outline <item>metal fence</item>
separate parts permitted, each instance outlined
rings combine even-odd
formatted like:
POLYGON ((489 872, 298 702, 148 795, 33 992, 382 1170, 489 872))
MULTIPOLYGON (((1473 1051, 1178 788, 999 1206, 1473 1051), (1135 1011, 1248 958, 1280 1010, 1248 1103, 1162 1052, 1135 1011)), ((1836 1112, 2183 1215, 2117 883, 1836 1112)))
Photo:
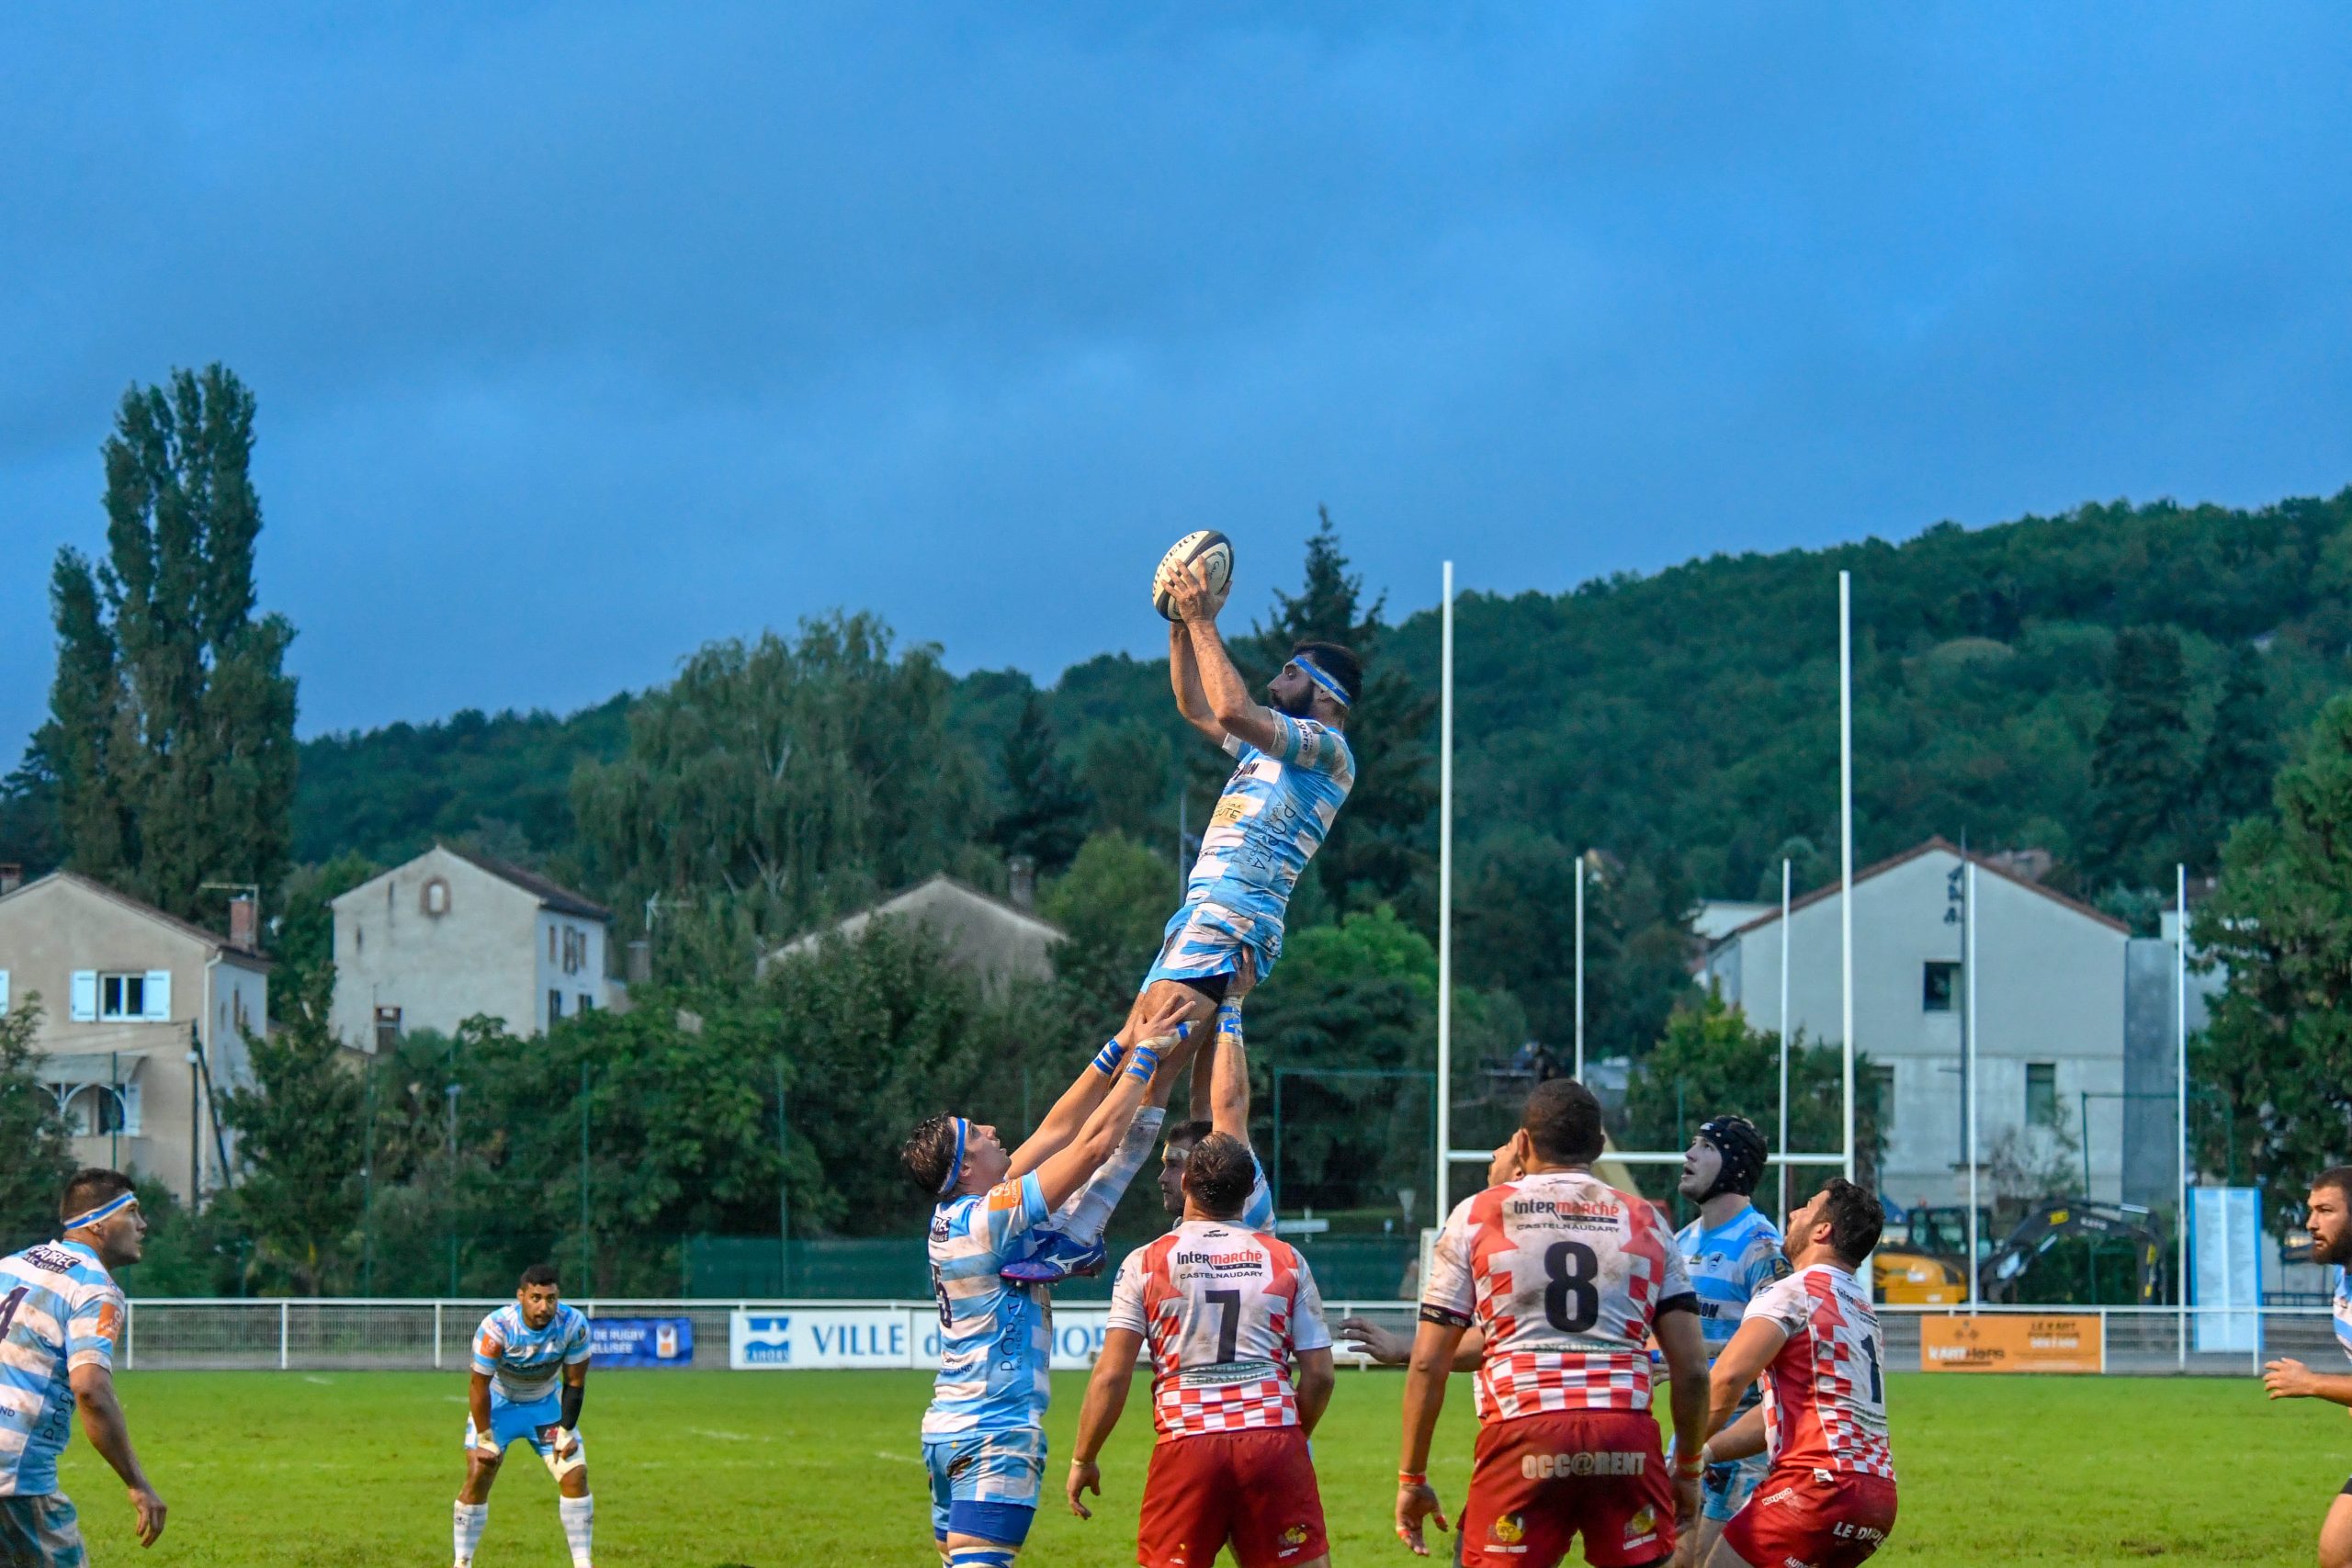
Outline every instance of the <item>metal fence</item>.
MULTIPOLYGON (((481 1318, 508 1299, 147 1299, 130 1301, 120 1351, 124 1370, 428 1371, 466 1367, 470 1336, 481 1318)), ((2017 1321, 2098 1320, 2099 1371, 2110 1374, 2251 1376, 2267 1359, 2283 1355, 2325 1366, 2338 1354, 2330 1311, 2319 1306, 2235 1308, 1985 1306, 1981 1315, 2017 1321)), ((592 1317, 667 1317, 691 1320, 695 1341, 718 1352, 701 1364, 724 1366, 732 1311, 794 1312, 874 1308, 929 1314, 937 1309, 928 1300, 746 1299, 741 1301, 582 1299, 571 1303, 592 1317)), ((1921 1367, 1922 1321, 1929 1316, 1971 1316, 1965 1309, 1886 1305, 1879 1307, 1888 1367, 1906 1371, 1921 1367)), ((1415 1303, 1390 1300, 1327 1302, 1328 1323, 1356 1314, 1404 1335, 1414 1330, 1415 1303)))

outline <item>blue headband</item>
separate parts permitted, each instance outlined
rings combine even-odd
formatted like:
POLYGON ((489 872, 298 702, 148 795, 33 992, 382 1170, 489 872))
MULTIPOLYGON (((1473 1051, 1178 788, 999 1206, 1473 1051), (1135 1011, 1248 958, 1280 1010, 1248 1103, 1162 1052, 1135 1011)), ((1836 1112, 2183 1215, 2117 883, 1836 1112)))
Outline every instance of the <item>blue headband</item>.
POLYGON ((954 1156, 945 1176, 938 1190, 938 1195, 944 1196, 955 1188, 961 1177, 965 1157, 969 1123, 966 1118, 954 1118, 956 1126, 956 1140, 954 1156))
POLYGON ((1343 706, 1351 706, 1351 700, 1337 682, 1319 669, 1306 654, 1293 654, 1291 661, 1298 666, 1318 686, 1329 694, 1343 706))
POLYGON ((94 1224, 107 1219, 124 1208, 137 1201, 136 1192, 127 1191, 96 1208, 62 1222, 62 1231, 66 1232, 94 1224))

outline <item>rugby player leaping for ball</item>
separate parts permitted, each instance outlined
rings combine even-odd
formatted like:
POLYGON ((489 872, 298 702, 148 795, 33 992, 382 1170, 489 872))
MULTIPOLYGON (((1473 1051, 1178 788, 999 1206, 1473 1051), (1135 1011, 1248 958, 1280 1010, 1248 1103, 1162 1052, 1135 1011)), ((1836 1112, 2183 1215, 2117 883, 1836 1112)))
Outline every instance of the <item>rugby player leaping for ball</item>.
MULTIPOLYGON (((1212 595, 1191 565, 1164 566, 1156 583, 1175 614, 1169 637, 1171 682, 1179 710, 1187 722, 1235 758, 1237 765, 1212 814, 1181 906, 1167 924, 1161 948, 1114 1043, 1131 1046, 1144 1023, 1180 1001, 1189 1004, 1188 1022, 1206 1021, 1238 974, 1262 983, 1279 959, 1286 906, 1298 878, 1329 830, 1355 780, 1354 761, 1343 732, 1363 678, 1357 656, 1335 643, 1299 642, 1266 690, 1271 707, 1253 702, 1216 624, 1231 583, 1212 595)), ((1048 1227, 1035 1250, 1006 1268, 1007 1278, 1044 1284, 1101 1269, 1104 1255, 1099 1227, 1072 1225, 1066 1235, 1048 1227)), ((1207 1073, 1195 1071, 1193 1116, 1207 1119, 1207 1073)))

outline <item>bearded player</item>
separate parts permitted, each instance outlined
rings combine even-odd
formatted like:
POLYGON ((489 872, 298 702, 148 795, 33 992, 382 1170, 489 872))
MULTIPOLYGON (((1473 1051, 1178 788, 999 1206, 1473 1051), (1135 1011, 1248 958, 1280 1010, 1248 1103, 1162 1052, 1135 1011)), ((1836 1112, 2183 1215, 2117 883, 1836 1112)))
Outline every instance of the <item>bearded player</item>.
POLYGON ((588 1322, 579 1310, 560 1302, 559 1273, 551 1265, 535 1264, 522 1273, 514 1301, 486 1316, 474 1337, 468 1400, 469 1411, 465 1440, 467 1471, 454 1510, 456 1568, 471 1568, 487 1521, 487 1502, 507 1448, 517 1440, 528 1443, 558 1482, 558 1513, 574 1568, 591 1568, 594 1506, 578 1427, 591 1355, 588 1322))
MULTIPOLYGON (((1768 1164, 1768 1146, 1759 1130, 1745 1117, 1722 1114, 1702 1124, 1687 1151, 1678 1190, 1699 1206, 1698 1216, 1677 1235, 1677 1243, 1698 1298, 1702 1333, 1711 1360, 1732 1340, 1752 1299, 1765 1288, 1792 1272, 1778 1229, 1752 1204, 1751 1197, 1768 1164)), ((1748 1501, 1766 1469, 1761 1452, 1737 1462, 1712 1465, 1705 1473, 1696 1542, 1688 1561, 1703 1564, 1726 1525, 1748 1501)), ((1752 1382, 1739 1408, 1742 1412, 1760 1402, 1762 1390, 1752 1382)))
POLYGON ((153 1546, 164 1528, 166 1507, 142 1472, 111 1383, 111 1357, 125 1323, 124 1298, 110 1271, 140 1260, 147 1226, 128 1176, 94 1167, 72 1175, 62 1193, 60 1239, 0 1258, 0 1562, 10 1568, 82 1568, 86 1560, 74 1506, 58 1488, 57 1468, 77 1410, 91 1444, 127 1486, 141 1546, 153 1546))
MULTIPOLYGON (((2345 1266, 2352 1263, 2352 1166, 2324 1169, 2312 1181, 2307 1196, 2306 1231, 2312 1242, 2312 1261, 2338 1267, 2333 1300, 2335 1334, 2347 1356, 2352 1356, 2352 1279, 2345 1266)), ((2315 1398, 2352 1407, 2352 1375, 2318 1373, 2299 1360, 2284 1358, 2267 1362, 2263 1378, 2270 1399, 2315 1398)), ((2352 1481, 2347 1481, 2341 1494, 2332 1500, 2319 1536, 2317 1559, 2320 1568, 2352 1568, 2352 1481)))
POLYGON ((1600 1103, 1580 1083, 1561 1077, 1536 1086, 1511 1142, 1522 1176, 1467 1198, 1452 1212, 1435 1244, 1407 1378, 1395 1528, 1414 1553, 1428 1555, 1422 1521, 1446 1522, 1426 1472, 1430 1444, 1462 1337, 1475 1324, 1483 1333, 1486 1352, 1474 1379, 1480 1426, 1469 1495, 1459 1518, 1456 1562, 1465 1568, 1553 1568, 1578 1536, 1593 1568, 1655 1568, 1672 1560, 1679 1533, 1697 1514, 1708 1383, 1698 1303, 1667 1222, 1649 1201, 1603 1184, 1589 1168, 1604 1149, 1600 1103), (1651 1365, 1645 1344, 1655 1335, 1668 1370, 1678 1452, 1692 1456, 1669 1476, 1651 1404, 1651 1365))
POLYGON ((1871 1192, 1835 1178, 1809 1203, 1790 1215, 1784 1247, 1796 1271, 1758 1292, 1712 1371, 1710 1427, 1719 1428, 1700 1454, 1711 1464, 1764 1452, 1770 1467, 1753 1497, 1727 1525, 1707 1561, 1707 1568, 1779 1568, 1798 1562, 1814 1568, 1853 1568, 1871 1556, 1892 1530, 1896 1510, 1895 1477, 1887 1434, 1882 1337, 1862 1269, 1880 1235, 1883 1211, 1871 1192), (1761 1374, 1767 1385, 1761 1404, 1735 1418, 1748 1388, 1761 1374))
POLYGON ((1136 1561, 1145 1568, 1204 1568, 1227 1546, 1238 1568, 1328 1568, 1329 1551, 1308 1441, 1334 1389, 1331 1348, 1317 1288, 1304 1258, 1289 1244, 1239 1223, 1258 1170, 1247 1145, 1227 1134, 1213 1133, 1193 1148, 1184 1170, 1186 1210, 1178 1229, 1128 1256, 1117 1275, 1102 1348, 1089 1384, 1066 1484, 1068 1506, 1081 1517, 1091 1517, 1081 1494, 1102 1492, 1097 1458, 1122 1414, 1138 1353, 1148 1339, 1152 1355, 1155 1443, 1141 1507, 1136 1561))
MULTIPOLYGON (((1262 981, 1279 959, 1288 900, 1301 874, 1322 843, 1354 783, 1354 761, 1343 732, 1363 678, 1356 656, 1340 645, 1313 641, 1298 643, 1266 690, 1270 706, 1253 702, 1216 626, 1227 590, 1211 594, 1190 565, 1165 567, 1156 582, 1176 614, 1170 634, 1170 677, 1178 709, 1189 724, 1236 759, 1236 765, 1204 833, 1182 905, 1166 925, 1162 946, 1114 1044, 1130 1044, 1147 1020, 1179 1003, 1187 1021, 1204 1021, 1244 970, 1262 981)), ((1101 1269, 1101 1239, 1074 1235, 1041 1246, 1012 1277, 1043 1283, 1101 1269)), ((1204 1089, 1196 1075, 1193 1115, 1204 1117, 1204 1089)))
POLYGON ((1191 1054, 1178 1024, 1184 1010, 1172 1006, 1151 1020, 1158 1032, 1120 1055, 1107 1050, 1081 1072, 1030 1140, 1008 1153, 992 1126, 955 1116, 933 1117, 918 1127, 900 1153, 909 1177, 938 1201, 927 1240, 933 1287, 941 1315, 942 1359, 933 1399, 922 1418, 922 1450, 931 1482, 933 1544, 948 1568, 1010 1568, 1028 1535, 1040 1493, 1046 1449, 1042 1419, 1050 1392, 1051 1314, 1047 1287, 1005 1279, 1003 1267, 1037 1245, 1037 1228, 1074 1198, 1128 1142, 1148 1098, 1162 1104, 1191 1054))

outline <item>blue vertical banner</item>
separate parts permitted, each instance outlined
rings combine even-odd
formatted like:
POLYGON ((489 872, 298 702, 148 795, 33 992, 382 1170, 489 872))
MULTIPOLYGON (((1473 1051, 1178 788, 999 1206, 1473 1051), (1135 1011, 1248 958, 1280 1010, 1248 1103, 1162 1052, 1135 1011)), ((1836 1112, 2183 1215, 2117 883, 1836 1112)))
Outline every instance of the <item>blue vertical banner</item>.
POLYGON ((2260 1353, 2262 1333, 2260 1312, 2260 1214, 2257 1189, 2196 1187, 2189 1190, 2191 1303, 2196 1309, 2191 1347, 2198 1352, 2260 1353))

